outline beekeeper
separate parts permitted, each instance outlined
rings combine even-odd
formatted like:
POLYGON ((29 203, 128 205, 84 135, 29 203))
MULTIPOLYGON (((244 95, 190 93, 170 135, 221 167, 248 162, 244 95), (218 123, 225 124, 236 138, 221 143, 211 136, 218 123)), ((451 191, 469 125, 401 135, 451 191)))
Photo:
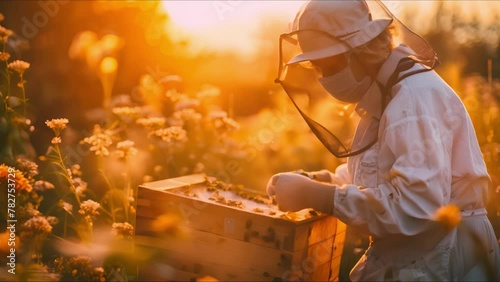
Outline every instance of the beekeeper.
POLYGON ((312 131, 331 153, 339 158, 348 157, 347 164, 339 166, 334 174, 326 170, 308 173, 289 172, 276 174, 269 180, 267 191, 283 210, 291 211, 312 208, 335 216, 348 225, 373 235, 370 247, 350 273, 353 281, 375 281, 386 280, 479 281, 500 279, 500 257, 497 240, 487 216, 485 208, 490 180, 480 150, 471 121, 460 99, 433 69, 437 63, 436 53, 422 38, 409 30, 379 1, 309 1, 303 5, 290 27, 290 32, 280 36, 280 65, 277 79, 312 131), (453 222, 453 208, 441 210, 451 218, 436 216, 437 211, 446 206, 458 207, 456 215, 462 218, 458 225, 453 222), (327 114, 317 109, 326 105, 333 107, 327 114), (348 126, 354 122, 353 130, 348 126))

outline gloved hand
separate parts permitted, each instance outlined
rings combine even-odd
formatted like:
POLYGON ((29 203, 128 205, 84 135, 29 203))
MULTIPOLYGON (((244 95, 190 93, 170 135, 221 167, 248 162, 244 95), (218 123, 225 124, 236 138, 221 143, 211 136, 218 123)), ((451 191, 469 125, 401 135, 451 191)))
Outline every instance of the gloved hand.
POLYGON ((267 185, 267 192, 269 196, 274 196, 276 201, 281 209, 287 211, 296 211, 310 207, 307 199, 308 187, 314 182, 307 177, 296 172, 288 172, 286 173, 280 173, 272 176, 267 185))
POLYGON ((317 181, 331 183, 331 172, 325 169, 324 170, 309 172, 303 171, 301 170, 296 173, 306 176, 311 179, 317 181))
POLYGON ((281 209, 285 211, 297 211, 306 208, 312 208, 319 211, 330 214, 333 212, 333 206, 335 186, 311 180, 307 177, 294 172, 290 172, 286 173, 280 173, 272 176, 267 185, 267 191, 268 195, 273 196, 281 209))
POLYGON ((343 184, 347 184, 351 183, 349 172, 346 164, 342 164, 337 167, 334 174, 328 170, 324 169, 319 171, 307 172, 300 170, 296 172, 300 174, 308 177, 313 180, 339 185, 343 184))

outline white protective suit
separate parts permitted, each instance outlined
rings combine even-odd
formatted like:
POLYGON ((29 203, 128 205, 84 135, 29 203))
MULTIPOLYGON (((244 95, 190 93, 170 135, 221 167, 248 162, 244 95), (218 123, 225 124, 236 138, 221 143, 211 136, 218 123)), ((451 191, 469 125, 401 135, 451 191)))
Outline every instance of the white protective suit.
MULTIPOLYGON (((392 87, 392 99, 382 115, 379 95, 366 95, 358 106, 357 111, 362 117, 353 142, 378 134, 378 142, 362 154, 349 158, 347 165, 340 166, 331 176, 332 184, 349 183, 335 188, 334 209, 333 214, 348 225, 372 234, 374 241, 350 274, 353 281, 407 280, 444 281, 480 281, 490 279, 494 275, 500 278, 500 257, 497 240, 486 214, 485 206, 490 181, 470 119, 459 97, 433 70, 407 77, 392 87), (462 221, 458 227, 448 232, 439 224, 431 219, 438 208, 450 204, 456 205, 461 209, 462 221), (378 133, 372 129, 376 119, 380 122, 378 133)), ((379 72, 377 80, 384 85, 394 71, 400 59, 412 54, 412 50, 402 45, 394 50, 379 72)), ((409 72, 423 67, 417 63, 409 72)))

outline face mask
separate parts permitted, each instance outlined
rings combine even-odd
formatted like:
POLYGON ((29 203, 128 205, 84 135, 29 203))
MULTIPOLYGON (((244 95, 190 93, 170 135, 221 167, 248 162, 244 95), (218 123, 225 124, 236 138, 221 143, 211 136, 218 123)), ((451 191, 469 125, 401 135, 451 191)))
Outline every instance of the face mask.
POLYGON ((348 103, 358 103, 362 99, 364 95, 372 84, 372 80, 370 76, 366 75, 359 81, 357 81, 352 71, 350 61, 349 64, 341 71, 331 76, 327 77, 319 78, 318 80, 324 89, 328 92, 335 98, 340 101, 348 103))

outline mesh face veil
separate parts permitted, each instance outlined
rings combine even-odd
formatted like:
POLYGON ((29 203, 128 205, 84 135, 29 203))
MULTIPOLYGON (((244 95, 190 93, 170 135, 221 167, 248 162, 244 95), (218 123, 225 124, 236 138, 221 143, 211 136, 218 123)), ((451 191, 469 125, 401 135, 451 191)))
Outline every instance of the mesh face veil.
POLYGON ((359 119, 354 110, 356 105, 342 102, 337 100, 323 88, 319 81, 322 77, 321 71, 309 60, 291 64, 287 63, 298 55, 303 54, 303 50, 307 48, 307 45, 303 46, 299 43, 306 39, 310 42, 314 40, 326 48, 333 45, 337 46, 341 45, 346 51, 352 49, 348 44, 325 32, 316 30, 301 30, 290 33, 281 35, 280 40, 280 66, 279 75, 277 80, 281 85, 311 130, 322 143, 331 153, 337 157, 344 157, 350 155, 352 151, 349 146, 355 131, 355 127, 359 119))
MULTIPOLYGON (((311 130, 320 141, 334 156, 341 158, 356 155, 366 150, 377 142, 377 134, 372 134, 370 138, 363 138, 362 142, 352 143, 360 117, 356 111, 357 103, 345 103, 336 99, 324 89, 319 81, 323 78, 322 70, 316 66, 315 62, 344 54, 353 54, 356 48, 364 45, 381 33, 394 21, 401 36, 401 42, 413 49, 416 53, 412 60, 422 64, 428 69, 432 69, 437 59, 433 49, 420 37, 408 29, 379 1, 310 1, 303 6, 297 15, 290 32, 281 35, 279 39, 279 62, 278 75, 276 82, 280 84, 311 130), (351 12, 355 15, 344 16, 351 12)), ((381 91, 373 78, 370 90, 381 91)), ((338 66, 339 70, 346 66, 338 66)))

